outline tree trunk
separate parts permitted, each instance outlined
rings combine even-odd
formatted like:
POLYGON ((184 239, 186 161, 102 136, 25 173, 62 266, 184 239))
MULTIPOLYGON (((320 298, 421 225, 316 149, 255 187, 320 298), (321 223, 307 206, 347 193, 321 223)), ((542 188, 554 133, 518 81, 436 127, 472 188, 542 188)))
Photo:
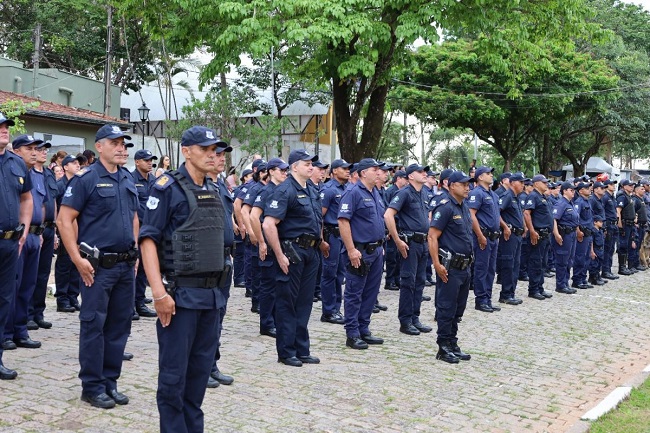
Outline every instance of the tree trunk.
POLYGON ((375 157, 376 153, 383 129, 384 115, 385 106, 388 89, 388 85, 383 85, 376 88, 372 93, 369 100, 367 113, 363 124, 363 128, 360 146, 357 147, 357 159, 353 159, 357 161, 365 157, 375 157))
POLYGON ((336 123, 338 142, 342 158, 348 161, 358 161, 355 157, 355 149, 357 146, 356 120, 351 118, 350 110, 348 104, 348 93, 350 84, 346 82, 337 83, 336 80, 333 84, 333 94, 334 114, 336 123))

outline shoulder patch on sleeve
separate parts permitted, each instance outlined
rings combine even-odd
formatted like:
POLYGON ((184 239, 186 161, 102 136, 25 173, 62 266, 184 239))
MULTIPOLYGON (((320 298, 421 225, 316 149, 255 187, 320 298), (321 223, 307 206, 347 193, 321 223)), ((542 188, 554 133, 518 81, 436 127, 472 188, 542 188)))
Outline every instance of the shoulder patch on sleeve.
POLYGON ((164 174, 159 178, 158 178, 154 185, 154 187, 158 190, 163 190, 167 188, 170 185, 175 182, 174 178, 168 175, 164 174))
POLYGON ((90 170, 86 167, 84 167, 76 173, 77 174, 75 175, 80 177, 88 173, 89 171, 90 170))
POLYGON ((443 204, 445 204, 450 200, 446 199, 442 199, 440 203, 443 204))

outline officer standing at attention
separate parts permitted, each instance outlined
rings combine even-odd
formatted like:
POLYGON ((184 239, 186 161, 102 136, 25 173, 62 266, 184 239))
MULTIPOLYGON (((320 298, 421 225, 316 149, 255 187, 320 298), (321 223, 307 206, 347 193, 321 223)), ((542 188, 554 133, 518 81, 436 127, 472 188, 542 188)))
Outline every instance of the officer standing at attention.
MULTIPOLYGON (((326 173, 330 165, 317 160, 313 165, 314 169, 310 178, 310 181, 320 196, 326 177, 326 173)), ((320 301, 322 300, 321 289, 321 285, 323 265, 323 254, 321 250, 318 250, 319 256, 319 266, 318 270, 314 296, 314 302, 320 301)))
POLYGON ((291 151, 288 162, 291 168, 291 175, 281 184, 277 186, 267 201, 264 212, 263 232, 267 243, 273 251, 282 272, 277 275, 275 311, 277 361, 289 366, 300 367, 303 363, 316 364, 320 362, 318 358, 310 355, 310 347, 308 324, 311 312, 319 263, 318 249, 320 245, 322 234, 322 213, 320 197, 314 187, 309 185, 308 181, 312 173, 312 163, 318 159, 302 149, 291 151))
POLYGON ((543 174, 539 174, 532 177, 533 189, 527 196, 524 208, 524 219, 529 232, 530 244, 530 253, 528 261, 529 293, 529 297, 540 300, 544 300, 552 297, 552 294, 544 290, 544 270, 546 266, 547 251, 550 244, 549 237, 553 230, 553 224, 554 224, 551 207, 544 195, 548 188, 548 180, 543 174))
MULTIPOLYGON (((27 239, 29 226, 32 219, 33 207, 33 201, 31 192, 32 184, 26 165, 20 157, 6 149, 10 140, 9 127, 15 125, 14 121, 7 118, 0 112, 0 177, 5 190, 0 196, 0 203, 3 210, 0 214, 0 259, 2 263, 0 270, 0 331, 4 330, 14 300, 16 285, 16 274, 18 257, 27 239)), ((0 380, 11 380, 17 378, 17 372, 4 366, 2 359, 3 351, 15 349, 17 345, 12 341, 3 341, 0 350, 0 380)))
POLYGON ((554 222, 552 246, 554 250, 556 265, 556 287, 555 291, 559 293, 570 294, 576 293, 575 289, 569 287, 569 277, 575 254, 576 246, 576 233, 579 223, 579 214, 573 203, 573 199, 575 194, 575 186, 570 182, 564 182, 561 186, 560 190, 562 195, 553 207, 553 214, 554 222))
POLYGON ((342 196, 338 217, 339 229, 348 257, 346 265, 346 288, 344 294, 345 328, 347 337, 346 346, 355 349, 367 349, 369 344, 383 344, 383 339, 373 336, 369 329, 370 319, 374 307, 381 282, 383 266, 383 244, 385 236, 384 221, 384 203, 375 186, 382 164, 371 158, 366 158, 354 165, 360 179, 342 196))
MULTIPOLYGON (((159 159, 150 150, 142 149, 136 152, 134 156, 135 164, 135 168, 132 173, 138 194, 139 204, 137 213, 140 226, 142 226, 147 201, 149 197, 150 191, 154 183, 155 179, 152 173, 153 167, 153 160, 159 159)), ((135 282, 135 316, 150 317, 157 317, 156 312, 152 310, 145 305, 145 293, 147 285, 146 275, 143 267, 142 260, 139 264, 135 282)))
POLYGON ((475 171, 476 186, 470 193, 467 203, 472 219, 472 228, 474 233, 473 244, 475 261, 474 266, 473 284, 475 296, 475 309, 484 312, 490 313, 501 310, 499 306, 492 306, 492 288, 496 272, 496 264, 499 238, 501 234, 500 227, 501 223, 499 203, 499 198, 491 189, 493 182, 493 167, 479 166, 475 171))
POLYGON ((636 224, 634 241, 634 245, 629 254, 629 267, 633 268, 639 271, 645 271, 647 268, 640 263, 640 256, 639 252, 642 247, 648 221, 648 215, 644 200, 643 201, 645 190, 643 185, 640 180, 634 187, 633 192, 631 196, 634 201, 636 217, 636 224))
POLYGON ((603 254, 602 274, 602 278, 609 280, 615 280, 621 277, 612 273, 612 269, 613 255, 615 251, 619 233, 618 224, 618 217, 616 209, 615 189, 617 182, 606 178, 603 182, 606 188, 602 200, 605 212, 605 219, 604 223, 605 233, 605 242, 603 254))
POLYGON ((151 288, 158 319, 156 326, 159 349, 158 359, 159 365, 157 400, 161 432, 202 432, 204 428, 204 417, 201 407, 217 349, 221 312, 225 305, 225 299, 219 287, 225 266, 224 249, 226 215, 223 204, 213 184, 206 176, 215 167, 218 147, 221 142, 214 130, 201 126, 194 126, 182 132, 181 151, 186 161, 177 170, 165 173, 156 180, 149 199, 140 238, 144 266, 151 288))
MULTIPOLYGON (((393 239, 390 236, 386 243, 385 252, 385 265, 386 269, 385 284, 385 290, 399 290, 399 283, 400 255, 393 239)), ((404 170, 397 170, 394 175, 392 180, 393 184, 386 190, 386 198, 388 203, 390 203, 400 190, 408 184, 408 179, 404 170)), ((396 215, 396 224, 399 232, 399 219, 396 215)))
POLYGON ((328 255, 323 260, 323 270, 321 280, 322 314, 320 321, 336 324, 345 324, 344 319, 340 311, 343 298, 343 292, 342 288, 345 275, 345 257, 343 253, 343 245, 339 231, 338 218, 340 207, 340 202, 350 175, 350 168, 351 164, 342 159, 332 161, 331 178, 324 186, 320 194, 322 203, 323 223, 323 241, 330 245, 328 255))
MULTIPOLYGON (((427 198, 427 205, 431 203, 435 195, 435 187, 437 183, 436 176, 439 174, 431 170, 427 170, 427 180, 424 186, 423 185, 424 193, 427 198)), ((432 265, 433 265, 431 257, 427 255, 426 276, 426 280, 425 284, 427 287, 436 285, 433 279, 433 272, 432 265)), ((426 299, 430 301, 430 298, 426 299)))
MULTIPOLYGON (((234 283, 234 287, 241 288, 245 287, 244 256, 244 252, 245 230, 240 231, 237 218, 236 216, 233 227, 235 231, 235 242, 233 262, 234 276, 233 274, 234 283)), ((245 169, 242 173, 240 180, 241 183, 232 191, 232 195, 233 199, 238 196, 242 188, 252 177, 252 169, 245 169)), ((239 204, 239 211, 241 216, 241 201, 239 204)))
POLYGON ((130 138, 117 126, 107 124, 97 131, 95 145, 100 157, 94 164, 76 174, 67 185, 58 217, 57 224, 63 242, 84 283, 81 291, 83 301, 80 313, 79 358, 80 368, 79 377, 82 382, 82 400, 100 408, 112 408, 116 404, 127 405, 129 398, 117 390, 117 380, 120 376, 125 346, 130 333, 134 302, 135 266, 138 255, 136 242, 139 229, 137 214, 138 202, 136 189, 131 174, 122 167, 127 161, 127 151, 124 140, 130 138))
MULTIPOLYGON (((55 296, 57 304, 57 312, 63 312, 72 313, 80 309, 78 300, 78 296, 81 290, 82 280, 76 267, 72 262, 68 254, 62 241, 60 241, 58 246, 57 257, 55 264, 55 283, 56 289, 55 296)), ((62 162, 62 166, 64 170, 64 176, 57 183, 57 209, 59 209, 69 181, 80 169, 80 157, 75 157, 72 155, 67 155, 62 162)))
POLYGON ((23 159, 29 170, 29 175, 33 187, 31 191, 33 203, 33 210, 30 225, 26 229, 29 233, 18 259, 16 281, 16 294, 4 330, 4 340, 12 340, 17 347, 32 348, 41 348, 41 342, 32 340, 29 336, 27 326, 29 310, 36 285, 39 258, 42 239, 45 210, 45 203, 49 200, 45 186, 45 178, 43 173, 34 170, 39 149, 50 145, 29 135, 20 135, 14 139, 12 143, 14 152, 23 159))
POLYGON ((28 329, 48 329, 52 327, 52 323, 44 320, 44 311, 46 307, 46 300, 48 281, 50 276, 54 251, 58 244, 58 239, 55 233, 56 223, 57 203, 56 199, 58 192, 56 179, 53 171, 46 167, 47 159, 47 151, 50 146, 44 145, 37 148, 37 156, 33 171, 40 173, 44 176, 44 184, 47 191, 48 199, 45 203, 45 215, 43 225, 43 242, 40 251, 38 270, 38 274, 34 292, 29 310, 28 329))
POLYGON ((472 223, 470 211, 465 202, 469 194, 469 182, 474 180, 462 172, 457 171, 450 174, 448 181, 448 195, 440 201, 434 212, 430 225, 428 237, 429 250, 437 276, 436 281, 436 293, 437 343, 440 348, 435 358, 448 363, 457 363, 461 360, 470 360, 472 356, 463 352, 458 345, 458 324, 461 320, 465 310, 469 293, 471 275, 470 268, 473 259, 472 246, 472 223))
POLYGON ((628 253, 632 248, 635 220, 636 215, 634 203, 631 194, 634 189, 634 185, 629 179, 623 179, 620 183, 621 188, 616 197, 616 203, 618 219, 619 238, 618 249, 619 275, 631 275, 636 272, 627 267, 628 253))
MULTIPOLYGON (((602 272, 604 261, 604 231, 599 228, 594 226, 593 241, 593 250, 596 257, 592 259, 589 265, 589 283, 595 285, 601 286, 608 282, 602 278, 602 272)), ((589 203, 592 209, 595 222, 597 216, 600 217, 601 227, 606 219, 603 199, 605 193, 606 187, 601 181, 596 181, 593 185, 593 190, 592 194, 589 198, 589 203)))
POLYGON ((579 225, 577 229, 575 256, 573 268, 572 285, 573 288, 584 289, 593 288, 593 286, 587 283, 587 274, 590 261, 593 254, 592 244, 593 224, 593 215, 589 200, 591 193, 591 184, 581 182, 577 184, 576 189, 578 196, 574 201, 574 205, 579 217, 579 225))
POLYGON ((510 305, 520 305, 523 301, 515 297, 519 272, 522 237, 524 230, 523 210, 518 198, 524 187, 525 176, 521 173, 509 174, 508 183, 499 199, 499 205, 501 212, 501 218, 505 224, 499 241, 498 260, 500 264, 501 290, 498 302, 510 305))
POLYGON ((418 164, 411 164, 406 169, 409 185, 399 191, 391 201, 384 215, 386 226, 392 239, 395 239, 396 246, 402 258, 400 270, 400 292, 398 314, 398 318, 400 322, 400 332, 410 335, 418 335, 422 332, 427 333, 432 331, 431 327, 420 323, 420 310, 426 278, 427 260, 429 256, 427 238, 429 222, 429 198, 423 188, 427 178, 428 167, 424 167, 418 164), (396 219, 399 214, 400 227, 398 232, 396 219))

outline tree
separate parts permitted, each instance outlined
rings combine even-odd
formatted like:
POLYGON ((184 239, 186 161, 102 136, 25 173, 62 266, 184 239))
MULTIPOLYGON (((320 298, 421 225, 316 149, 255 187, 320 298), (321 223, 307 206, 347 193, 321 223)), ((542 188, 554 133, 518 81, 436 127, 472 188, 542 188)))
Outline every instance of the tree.
POLYGON ((345 2, 326 0, 316 2, 300 0, 234 0, 215 3, 210 0, 150 2, 144 5, 138 0, 115 0, 122 7, 143 7, 143 22, 153 35, 166 38, 177 54, 190 54, 195 48, 204 46, 215 56, 202 72, 202 81, 207 82, 229 67, 240 63, 240 55, 245 53, 256 59, 267 55, 272 47, 287 46, 287 56, 294 68, 290 75, 321 84, 331 84, 340 149, 343 157, 352 160, 374 154, 382 134, 386 100, 394 67, 402 62, 411 44, 420 38, 430 42, 438 39, 438 27, 451 31, 472 28, 478 36, 478 47, 490 67, 507 77, 507 89, 516 93, 528 68, 537 64, 540 51, 537 47, 542 41, 558 39, 565 43, 569 42, 568 35, 576 32, 591 33, 593 26, 586 25, 583 19, 586 10, 583 0, 541 2, 534 0, 511 2, 495 0, 442 1, 416 0, 349 0, 345 2), (357 136, 357 127, 363 124, 360 141, 357 136))
POLYGON ((0 104, 0 113, 4 114, 6 118, 14 121, 15 125, 9 127, 10 133, 13 136, 21 134, 25 132, 24 121, 19 117, 26 113, 28 109, 35 108, 41 104, 37 102, 33 102, 26 104, 18 100, 10 100, 0 104))

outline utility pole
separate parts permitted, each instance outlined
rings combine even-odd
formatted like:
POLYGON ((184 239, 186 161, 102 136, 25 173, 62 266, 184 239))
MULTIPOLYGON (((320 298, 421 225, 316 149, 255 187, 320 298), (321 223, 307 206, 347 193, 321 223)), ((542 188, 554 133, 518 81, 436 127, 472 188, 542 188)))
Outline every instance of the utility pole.
POLYGON ((112 8, 109 4, 107 8, 108 17, 107 28, 106 55, 106 59, 104 73, 104 82, 105 86, 104 93, 104 113, 107 117, 110 113, 111 101, 111 75, 112 53, 112 15, 113 13, 112 8))
POLYGON ((40 60, 41 40, 41 25, 39 22, 36 26, 34 36, 34 51, 32 60, 33 66, 33 80, 31 94, 32 92, 32 97, 37 97, 36 91, 38 86, 38 80, 40 60))

